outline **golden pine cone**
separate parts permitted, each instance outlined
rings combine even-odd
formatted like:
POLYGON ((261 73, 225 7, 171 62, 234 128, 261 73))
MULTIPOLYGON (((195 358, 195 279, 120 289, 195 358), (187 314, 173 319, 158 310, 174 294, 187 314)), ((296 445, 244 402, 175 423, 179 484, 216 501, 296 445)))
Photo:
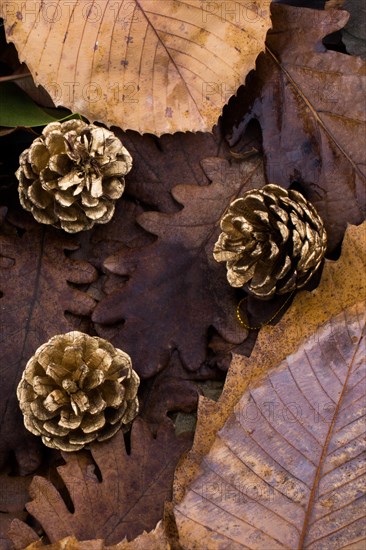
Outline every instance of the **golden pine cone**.
POLYGON ((121 428, 126 431, 137 414, 139 408, 137 396, 139 378, 132 368, 131 359, 126 353, 116 348, 104 339, 75 331, 54 336, 46 343, 39 347, 27 364, 17 389, 17 395, 23 415, 26 428, 35 435, 39 435, 46 446, 66 451, 76 451, 95 440, 102 441, 111 437, 121 428))
POLYGON ((315 209, 298 191, 286 190, 276 184, 269 184, 258 190, 251 190, 232 202, 222 219, 220 224, 222 231, 214 248, 214 258, 219 262, 226 261, 228 282, 234 287, 244 287, 249 292, 259 298, 267 299, 276 294, 284 294, 304 286, 320 266, 326 250, 327 238, 323 223, 315 209))
POLYGON ((56 122, 48 124, 44 129, 41 136, 35 139, 29 148, 20 155, 20 166, 16 173, 19 183, 19 195, 21 204, 26 210, 30 211, 38 222, 55 226, 71 233, 87 230, 97 223, 107 223, 113 217, 115 200, 121 197, 125 185, 124 176, 132 169, 132 157, 116 136, 110 130, 77 120, 70 120, 62 123, 56 122))

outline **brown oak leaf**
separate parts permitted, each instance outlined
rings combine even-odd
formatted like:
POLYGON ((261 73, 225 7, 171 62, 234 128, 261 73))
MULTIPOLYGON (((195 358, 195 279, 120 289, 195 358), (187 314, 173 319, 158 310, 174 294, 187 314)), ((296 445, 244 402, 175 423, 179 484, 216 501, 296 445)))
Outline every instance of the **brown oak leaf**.
POLYGON ((150 208, 164 212, 176 212, 179 208, 170 191, 178 184, 188 184, 207 185, 209 180, 200 163, 203 158, 212 157, 231 158, 226 140, 221 136, 219 128, 215 127, 213 133, 187 133, 177 132, 172 135, 166 134, 159 138, 148 134, 141 135, 136 132, 130 131, 125 132, 115 131, 133 157, 133 166, 131 171, 126 177, 126 193, 150 208))
POLYGON ((211 325, 231 343, 240 343, 247 335, 247 331, 241 328, 235 317, 237 298, 235 290, 227 284, 224 268, 215 262, 212 255, 213 246, 219 232, 219 221, 230 202, 250 187, 260 187, 264 184, 262 163, 258 158, 242 163, 229 164, 226 160, 215 158, 204 160, 203 166, 212 183, 208 186, 178 185, 173 190, 173 197, 185 207, 175 214, 145 213, 139 217, 139 222, 145 229, 160 237, 156 242, 141 249, 123 251, 107 259, 104 264, 107 271, 117 275, 130 277, 123 287, 114 291, 109 287, 110 294, 98 304, 93 314, 98 334, 107 338, 130 354, 137 371, 144 379, 155 374, 166 366, 173 351, 177 349, 184 366, 192 371, 199 369, 206 357, 207 349, 208 330, 211 325))
POLYGON ((111 440, 91 446, 91 453, 95 464, 91 462, 89 454, 85 452, 71 453, 62 453, 66 464, 57 469, 66 487, 73 506, 73 512, 70 512, 60 494, 51 482, 40 476, 34 477, 29 490, 32 500, 25 508, 38 520, 52 543, 72 534, 79 540, 103 539, 106 544, 116 544, 125 538, 132 539, 144 531, 154 528, 158 520, 162 518, 165 501, 171 498, 172 481, 176 463, 189 444, 190 439, 183 436, 176 438, 172 424, 162 424, 154 438, 147 424, 139 417, 133 424, 131 435, 131 452, 127 452, 123 434, 120 430, 111 440))
POLYGON ((232 133, 230 143, 236 142, 250 121, 258 120, 262 128, 267 180, 287 186, 296 182, 305 195, 315 206, 325 222, 328 233, 329 251, 334 249, 342 239, 347 223, 358 224, 365 218, 366 156, 364 141, 366 126, 365 92, 366 82, 366 62, 358 58, 327 50, 322 43, 323 37, 343 27, 349 17, 346 11, 339 10, 322 11, 272 4, 273 30, 268 33, 266 53, 261 54, 258 58, 255 72, 247 80, 246 85, 231 104, 231 112, 235 114, 226 130, 232 133))
POLYGON ((270 369, 264 377, 250 384, 217 436, 212 448, 202 463, 198 477, 191 483, 183 500, 174 510, 183 548, 198 548, 202 539, 209 550, 228 547, 237 549, 252 548, 310 548, 319 550, 350 547, 361 548, 365 541, 364 433, 366 357, 364 351, 366 319, 365 301, 343 311, 337 316, 330 319, 279 364, 270 369))
POLYGON ((29 216, 23 216, 22 221, 18 220, 4 228, 0 237, 0 334, 1 346, 0 359, 1 363, 0 416, 0 463, 4 462, 9 452, 14 450, 21 472, 34 471, 39 463, 39 440, 24 428, 22 415, 19 408, 16 393, 16 388, 28 360, 39 346, 55 334, 72 330, 70 323, 65 316, 65 312, 89 316, 96 302, 76 285, 92 282, 96 277, 96 270, 88 262, 69 259, 65 254, 78 248, 77 241, 62 234, 56 230, 47 228, 29 220, 29 216))

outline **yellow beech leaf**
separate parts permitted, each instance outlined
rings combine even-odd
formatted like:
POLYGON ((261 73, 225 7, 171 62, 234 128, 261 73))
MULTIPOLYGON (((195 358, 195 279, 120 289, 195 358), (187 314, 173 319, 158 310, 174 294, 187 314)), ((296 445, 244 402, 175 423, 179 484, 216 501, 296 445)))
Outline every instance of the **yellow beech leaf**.
POLYGON ((247 0, 208 2, 204 0, 60 0, 56 2, 7 2, 2 0, 0 4, 4 18, 7 39, 15 44, 21 61, 26 62, 36 83, 44 86, 57 105, 63 105, 93 121, 159 135, 178 131, 209 131, 216 122, 224 104, 236 91, 254 65, 257 56, 263 50, 266 33, 270 26, 269 0, 247 0))

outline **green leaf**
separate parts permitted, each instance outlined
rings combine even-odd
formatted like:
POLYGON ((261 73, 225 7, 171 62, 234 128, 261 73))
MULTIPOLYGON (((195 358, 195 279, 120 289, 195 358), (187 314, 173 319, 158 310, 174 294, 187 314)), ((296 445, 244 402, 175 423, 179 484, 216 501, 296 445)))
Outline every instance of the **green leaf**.
POLYGON ((73 116, 68 109, 43 109, 36 104, 32 99, 15 84, 11 82, 4 82, 0 84, 0 126, 13 128, 18 126, 31 127, 43 126, 51 122, 58 121, 73 116))

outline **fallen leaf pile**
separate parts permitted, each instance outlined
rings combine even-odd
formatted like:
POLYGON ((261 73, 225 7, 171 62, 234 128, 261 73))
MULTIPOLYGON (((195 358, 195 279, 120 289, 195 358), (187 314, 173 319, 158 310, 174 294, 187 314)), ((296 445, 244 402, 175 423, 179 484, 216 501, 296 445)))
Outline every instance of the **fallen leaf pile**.
MULTIPOLYGON (((19 108, 22 100, 17 97, 15 128, 0 129, 0 419, 0 550, 48 548, 52 550, 142 550, 248 548, 363 548, 362 419, 364 412, 364 342, 366 282, 365 167, 365 61, 347 53, 346 33, 340 34, 349 16, 341 9, 316 10, 266 2, 215 2, 171 0, 36 3, 25 0, 19 8, 0 0, 6 36, 29 67, 21 66, 14 50, 3 50, 0 39, 0 89, 5 65, 11 77, 42 84, 57 103, 112 128, 134 160, 111 222, 73 236, 55 228, 42 226, 20 207, 12 155, 28 147, 35 136, 19 108), (141 378, 139 392, 140 412, 130 431, 71 454, 48 449, 25 429, 15 392, 28 359, 52 336, 73 330, 104 338, 131 356, 133 368, 141 378), (220 220, 234 199, 269 182, 299 191, 314 205, 324 221, 328 236, 326 259, 317 276, 275 316, 283 301, 248 299, 246 315, 253 326, 273 320, 259 331, 248 331, 237 322, 236 307, 246 292, 227 283, 225 265, 215 262, 212 249, 220 233, 220 220), (340 37, 332 52, 322 41, 329 34, 340 37)), ((41 89, 36 110, 50 107, 46 91, 41 89)), ((31 85, 27 104, 33 113, 35 85, 31 85)))
POLYGON ((90 284, 97 276, 95 268, 86 261, 69 259, 66 254, 79 246, 76 241, 54 230, 49 230, 34 222, 27 216, 24 220, 9 219, 3 227, 3 233, 0 237, 1 265, 0 274, 1 304, 0 313, 1 335, 1 366, 2 372, 0 410, 1 423, 0 452, 0 464, 4 465, 9 451, 13 450, 22 472, 27 473, 34 471, 39 464, 41 459, 39 452, 40 446, 38 439, 32 436, 25 430, 16 395, 16 388, 26 363, 37 348, 55 334, 66 332, 74 328, 71 321, 65 316, 65 312, 85 316, 90 315, 96 303, 83 289, 81 285, 90 284))
POLYGON ((223 393, 217 403, 201 398, 198 411, 199 419, 195 434, 194 444, 191 451, 179 467, 175 482, 175 493, 177 501, 182 498, 182 490, 196 474, 200 462, 213 443, 217 432, 222 428, 251 381, 262 377, 266 372, 280 364, 287 356, 295 353, 304 340, 308 339, 325 323, 366 298, 366 221, 361 226, 348 228, 342 246, 342 254, 337 262, 326 260, 321 281, 317 289, 311 292, 302 292, 297 295, 290 308, 276 326, 262 328, 250 358, 235 355, 227 376, 223 393), (359 273, 360 277, 354 277, 353 273, 359 273))
POLYGON ((156 242, 142 249, 127 250, 106 259, 104 265, 108 272, 130 278, 120 291, 113 291, 113 286, 109 284, 110 295, 99 303, 93 314, 93 319, 101 336, 109 338, 115 345, 123 348, 137 359, 139 374, 144 377, 150 377, 165 366, 173 349, 177 349, 186 368, 193 371, 199 368, 206 356, 206 333, 210 323, 230 342, 238 344, 245 338, 246 332, 238 326, 235 318, 236 296, 235 292, 220 275, 223 270, 217 265, 212 256, 213 247, 219 231, 218 222, 231 201, 250 187, 260 187, 263 182, 262 164, 260 160, 230 166, 228 162, 214 158, 205 160, 203 165, 212 182, 209 186, 179 186, 173 189, 172 196, 185 207, 175 214, 145 213, 139 217, 139 223, 148 231, 160 237, 156 242), (123 327, 116 336, 103 326, 124 321, 123 327), (132 337, 137 333, 141 335, 139 339, 132 337), (159 318, 159 325, 154 323, 159 318))
POLYGON ((233 101, 233 118, 230 123, 234 123, 230 143, 235 143, 251 119, 258 120, 262 127, 267 180, 287 186, 291 183, 298 183, 324 220, 329 237, 328 244, 329 250, 333 250, 340 240, 348 223, 359 224, 365 217, 366 152, 363 143, 366 129, 365 90, 366 85, 365 62, 359 58, 346 56, 338 52, 326 50, 321 41, 323 37, 343 27, 348 18, 347 12, 335 10, 320 12, 274 4, 272 8, 273 20, 273 30, 268 33, 266 53, 261 54, 257 61, 256 72, 248 78, 248 86, 233 101))
POLYGON ((163 425, 154 439, 146 423, 138 419, 134 424, 131 435, 131 451, 128 455, 121 430, 109 443, 102 443, 92 448, 92 462, 86 453, 67 453, 63 455, 66 464, 57 469, 65 485, 74 509, 70 512, 60 494, 51 482, 39 476, 34 477, 29 490, 32 500, 27 505, 27 509, 42 525, 51 542, 56 542, 72 533, 80 540, 103 539, 106 544, 116 544, 125 537, 132 539, 145 530, 151 530, 163 515, 164 502, 171 498, 171 480, 177 461, 189 443, 189 438, 175 438, 173 426, 163 425))

